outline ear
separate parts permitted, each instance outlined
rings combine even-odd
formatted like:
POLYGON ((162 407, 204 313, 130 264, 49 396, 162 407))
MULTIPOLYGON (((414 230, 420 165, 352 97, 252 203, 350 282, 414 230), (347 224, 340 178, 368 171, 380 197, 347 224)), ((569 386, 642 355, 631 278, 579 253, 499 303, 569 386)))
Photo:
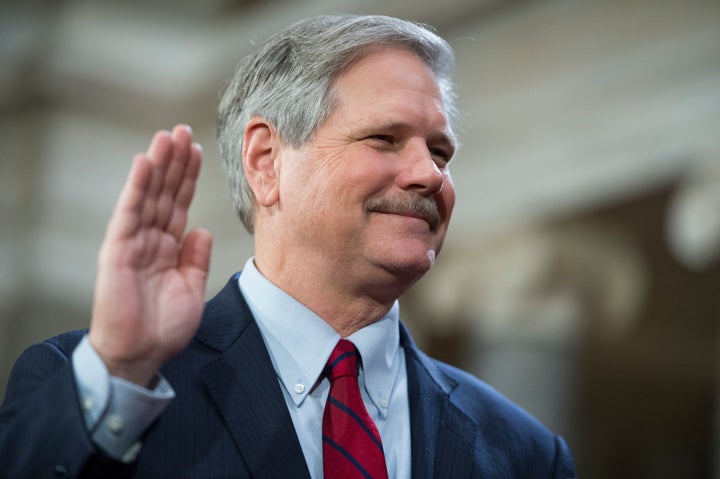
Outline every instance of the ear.
POLYGON ((277 203, 279 196, 279 163, 278 159, 279 145, 279 138, 273 126, 261 118, 254 117, 247 123, 244 133, 242 159, 245 176, 259 206, 269 207, 277 203))

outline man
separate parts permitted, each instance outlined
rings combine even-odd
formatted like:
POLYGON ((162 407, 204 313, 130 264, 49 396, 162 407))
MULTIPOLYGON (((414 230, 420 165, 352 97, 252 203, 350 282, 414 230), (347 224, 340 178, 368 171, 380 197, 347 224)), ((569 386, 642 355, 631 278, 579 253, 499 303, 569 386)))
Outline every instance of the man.
POLYGON ((399 321, 397 298, 431 268, 443 243, 455 197, 448 166, 457 145, 451 123, 453 100, 450 80, 453 58, 449 45, 425 27, 386 17, 325 16, 297 23, 243 61, 220 103, 219 143, 239 216, 255 240, 255 255, 215 298, 202 307, 211 245, 210 233, 197 228, 183 237, 202 152, 185 125, 156 134, 146 154, 138 154, 111 218, 100 253, 90 332, 72 332, 31 347, 17 361, 0 414, 0 461, 3 477, 83 476, 88 477, 408 477, 574 478, 572 460, 564 442, 476 378, 424 356, 399 321), (347 440, 344 419, 358 435, 347 440))

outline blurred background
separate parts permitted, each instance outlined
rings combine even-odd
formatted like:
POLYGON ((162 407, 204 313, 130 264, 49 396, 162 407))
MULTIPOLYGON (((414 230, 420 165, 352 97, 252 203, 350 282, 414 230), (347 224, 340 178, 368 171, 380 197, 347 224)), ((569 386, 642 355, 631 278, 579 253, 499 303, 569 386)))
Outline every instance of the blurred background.
POLYGON ((720 3, 716 0, 402 0, 308 0, 4 1, 0 5, 0 395, 16 356, 28 345, 64 330, 88 326, 96 255, 111 209, 135 152, 144 150, 153 132, 182 121, 191 124, 204 148, 206 159, 190 223, 210 228, 216 237, 208 296, 214 294, 252 253, 251 241, 232 212, 213 139, 216 101, 238 60, 274 32, 307 15, 338 12, 387 14, 430 23, 456 48, 462 148, 452 167, 459 199, 445 249, 433 272, 403 299, 403 315, 417 339, 431 354, 478 374, 568 439, 582 478, 720 478, 718 371, 720 288, 720 3))

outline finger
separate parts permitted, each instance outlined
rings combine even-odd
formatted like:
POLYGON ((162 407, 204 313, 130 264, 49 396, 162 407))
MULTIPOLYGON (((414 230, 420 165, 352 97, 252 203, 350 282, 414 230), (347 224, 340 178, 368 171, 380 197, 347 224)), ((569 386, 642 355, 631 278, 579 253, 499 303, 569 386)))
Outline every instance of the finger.
POLYGON ((182 185, 188 163, 191 157, 192 132, 189 126, 185 125, 177 125, 172 132, 172 140, 173 144, 172 157, 164 173, 162 190, 158 198, 158 202, 156 214, 156 223, 159 228, 166 229, 169 224, 175 208, 175 199, 177 192, 182 185))
POLYGON ((130 171, 115 206, 108 225, 106 235, 107 239, 118 239, 128 237, 136 231, 140 224, 145 202, 152 178, 153 168, 148 158, 143 154, 138 154, 134 157, 130 171))
POLYGON ((160 130, 155 133, 145 154, 150 158, 153 165, 162 170, 164 170, 169 162, 171 157, 173 144, 172 143, 172 133, 166 130, 160 130))
POLYGON ((202 160, 202 146, 198 143, 193 143, 191 146, 191 155, 185 170, 183 181, 176 194, 176 202, 178 206, 188 208, 194 195, 195 189, 201 168, 202 160))
POLYGON ((168 164, 172 155, 173 148, 173 144, 170 132, 166 131, 158 131, 155 134, 147 151, 146 155, 152 166, 152 176, 146 198, 141 219, 143 226, 154 226, 156 222, 158 211, 158 199, 161 193, 168 164))
POLYGON ((171 218, 167 226, 167 231, 178 239, 183 235, 186 225, 188 215, 188 211, 194 195, 200 170, 202 150, 199 144, 193 144, 191 147, 191 155, 185 170, 183 179, 177 193, 171 218))
POLYGON ((164 194, 167 194, 174 199, 185 175, 185 171, 193 153, 192 151, 193 137, 191 128, 187 125, 179 125, 174 128, 172 135, 174 143, 172 162, 164 186, 164 194))
POLYGON ((192 154, 192 131, 188 125, 177 125, 172 132, 172 140, 173 146, 172 157, 167 169, 164 179, 162 194, 169 196, 173 201, 181 185, 187 166, 192 154))
POLYGON ((210 260, 212 245, 212 236, 208 230, 201 228, 197 228, 190 231, 185 239, 180 250, 178 268, 182 273, 192 288, 197 291, 204 291, 209 270, 210 260))

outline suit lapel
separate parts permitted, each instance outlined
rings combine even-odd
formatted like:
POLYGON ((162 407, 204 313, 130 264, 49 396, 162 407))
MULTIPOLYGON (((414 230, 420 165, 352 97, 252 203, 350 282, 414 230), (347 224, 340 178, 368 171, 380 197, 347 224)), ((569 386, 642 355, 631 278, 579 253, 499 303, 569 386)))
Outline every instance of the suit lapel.
MULTIPOLYGON (((217 358, 202 367, 201 374, 245 462, 253 477, 276 477, 309 479, 310 475, 269 355, 253 317, 237 285, 237 276, 234 276, 220 293, 207 304, 202 323, 195 339, 221 352, 217 358)), ((411 423, 412 478, 453 477, 472 477, 473 453, 477 425, 452 402, 451 393, 458 385, 438 369, 429 358, 417 348, 406 329, 401 324, 401 340, 406 356, 411 423)))
POLYGON ((235 275, 228 284, 206 307, 203 323, 195 339, 223 352, 219 357, 202 367, 201 374, 238 447, 253 477, 310 478, 302 451, 270 358, 258 328, 244 299, 240 293, 235 275))
POLYGON ((408 396, 410 400, 412 465, 412 478, 452 477, 454 478, 473 477, 473 454, 477 431, 475 422, 452 402, 451 393, 458 385, 440 371, 427 356, 416 347, 406 329, 401 324, 401 340, 405 349, 408 381, 408 396))

